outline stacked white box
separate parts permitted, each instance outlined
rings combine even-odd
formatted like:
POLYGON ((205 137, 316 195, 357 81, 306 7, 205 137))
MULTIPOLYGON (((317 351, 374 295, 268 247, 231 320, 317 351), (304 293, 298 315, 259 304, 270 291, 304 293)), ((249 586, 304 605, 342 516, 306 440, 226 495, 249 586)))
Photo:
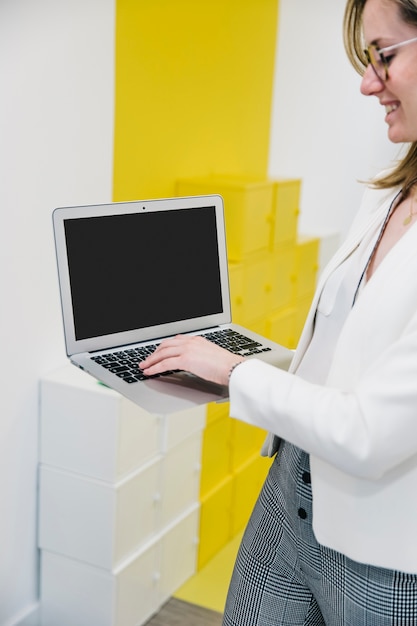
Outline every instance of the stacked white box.
POLYGON ((165 416, 151 415, 74 367, 69 366, 41 380, 39 499, 39 546, 41 550, 41 601, 43 626, 137 626, 144 623, 195 570, 199 516, 199 487, 202 434, 205 423, 206 406, 165 416))

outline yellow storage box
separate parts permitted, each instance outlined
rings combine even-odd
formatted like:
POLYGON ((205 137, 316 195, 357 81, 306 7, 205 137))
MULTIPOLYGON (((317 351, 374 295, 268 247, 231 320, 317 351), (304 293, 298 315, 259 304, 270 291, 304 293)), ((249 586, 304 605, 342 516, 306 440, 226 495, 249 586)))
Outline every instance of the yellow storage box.
POLYGON ((274 250, 278 249, 282 244, 295 243, 297 234, 298 222, 298 218, 300 211, 300 203, 301 179, 283 179, 274 181, 274 203, 273 210, 274 222, 272 242, 271 245, 274 250))
POLYGON ((201 499, 200 520, 200 538, 197 569, 199 570, 225 546, 229 542, 232 537, 231 527, 232 519, 232 509, 233 479, 231 476, 214 490, 201 499))
POLYGON ((244 324, 245 320, 244 307, 244 266, 240 263, 231 263, 228 264, 229 276, 230 292, 231 302, 232 320, 238 324, 244 324))
POLYGON ((255 455, 259 455, 263 443, 266 437, 266 432, 259 428, 236 419, 231 419, 232 428, 231 429, 231 471, 236 472, 251 458, 255 455))
POLYGON ((207 426, 218 419, 225 418, 229 416, 229 402, 212 402, 206 405, 206 424, 207 426))
POLYGON ((246 322, 266 317, 272 308, 273 269, 274 270, 270 252, 247 260, 244 266, 243 297, 243 315, 246 322))
POLYGON ((262 486, 270 467, 272 461, 270 458, 262 457, 259 454, 254 456, 235 474, 233 482, 233 496, 232 519, 231 531, 233 537, 245 527, 250 516, 262 486))
POLYGON ((239 262, 251 254, 270 250, 273 222, 274 192, 274 185, 272 181, 253 181, 223 176, 211 176, 202 178, 182 179, 177 182, 176 194, 180 196, 208 194, 218 194, 222 196, 224 201, 228 256, 230 261, 239 262))
POLYGON ((270 262, 271 266, 271 312, 289 306, 294 303, 296 282, 295 265, 295 257, 296 251, 293 245, 283 246, 272 254, 270 262))
POLYGON ((296 307, 288 307, 272 314, 266 321, 266 336, 270 339, 290 349, 294 349, 296 346, 296 335, 297 313, 296 307))
POLYGON ((215 421, 208 425, 204 431, 203 435, 202 456, 202 465, 200 483, 200 494, 204 496, 229 476, 230 472, 231 458, 231 436, 232 424, 230 418, 226 417, 215 421))

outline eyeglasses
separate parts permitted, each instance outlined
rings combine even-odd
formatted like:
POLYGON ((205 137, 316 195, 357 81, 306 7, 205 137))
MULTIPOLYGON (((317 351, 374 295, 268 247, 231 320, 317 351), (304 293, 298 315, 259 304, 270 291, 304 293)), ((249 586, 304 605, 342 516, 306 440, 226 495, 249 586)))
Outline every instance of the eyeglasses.
POLYGON ((388 69, 391 62, 395 55, 389 55, 390 52, 396 49, 414 42, 417 42, 417 37, 380 49, 376 44, 369 45, 364 51, 367 61, 372 67, 377 77, 384 83, 388 78, 388 69))

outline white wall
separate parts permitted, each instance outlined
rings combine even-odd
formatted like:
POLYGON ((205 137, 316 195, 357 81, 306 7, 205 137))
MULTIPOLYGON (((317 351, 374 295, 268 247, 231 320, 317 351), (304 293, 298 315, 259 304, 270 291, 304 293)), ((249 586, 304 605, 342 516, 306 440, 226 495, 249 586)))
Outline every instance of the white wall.
POLYGON ((385 113, 375 98, 363 97, 359 91, 360 78, 349 64, 343 47, 342 28, 345 0, 280 0, 280 13, 270 159, 270 172, 272 176, 297 177, 303 180, 301 202, 300 231, 309 234, 336 232, 344 234, 358 208, 363 189, 357 180, 366 180, 388 165, 399 150, 389 142, 384 121, 385 113))
POLYGON ((1 225, 0 231, 1 343, 0 367, 2 378, 0 433, 0 626, 16 623, 37 600, 36 501, 37 463, 38 382, 41 375, 65 362, 50 213, 55 206, 111 200, 113 136, 114 0, 0 0, 0 197, 1 225))

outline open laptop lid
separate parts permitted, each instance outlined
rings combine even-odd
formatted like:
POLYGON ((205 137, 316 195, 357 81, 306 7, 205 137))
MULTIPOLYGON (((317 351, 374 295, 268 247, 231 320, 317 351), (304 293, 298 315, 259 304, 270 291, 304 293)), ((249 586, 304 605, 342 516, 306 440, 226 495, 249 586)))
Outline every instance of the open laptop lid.
POLYGON ((138 201, 86 206, 58 208, 53 211, 53 221, 65 335, 66 349, 68 356, 151 340, 180 333, 191 332, 231 322, 231 317, 223 202, 219 195, 204 196, 138 201))

